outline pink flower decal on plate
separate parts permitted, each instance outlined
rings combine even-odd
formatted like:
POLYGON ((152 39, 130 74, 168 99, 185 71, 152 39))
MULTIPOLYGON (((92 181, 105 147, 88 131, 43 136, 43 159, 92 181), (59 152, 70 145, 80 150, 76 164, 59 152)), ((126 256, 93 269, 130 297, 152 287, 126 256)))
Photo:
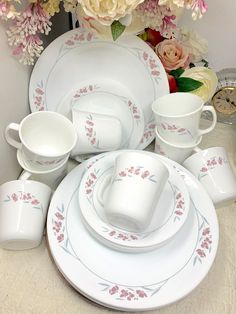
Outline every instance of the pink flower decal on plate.
POLYGON ((45 103, 44 98, 45 94, 43 81, 41 80, 37 85, 33 93, 33 102, 35 106, 35 108, 39 111, 44 111, 45 109, 45 103))

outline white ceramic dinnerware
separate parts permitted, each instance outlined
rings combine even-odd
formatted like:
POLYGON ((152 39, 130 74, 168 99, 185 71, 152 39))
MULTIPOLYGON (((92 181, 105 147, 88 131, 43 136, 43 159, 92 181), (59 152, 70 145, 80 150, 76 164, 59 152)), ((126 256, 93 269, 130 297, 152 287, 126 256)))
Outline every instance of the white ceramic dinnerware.
POLYGON ((25 163, 30 167, 36 170, 47 170, 55 168, 69 158, 71 151, 76 143, 77 137, 76 132, 71 121, 59 113, 48 111, 42 111, 29 114, 19 124, 15 123, 11 123, 6 127, 5 134, 5 138, 9 144, 21 150, 25 163), (20 141, 14 139, 14 135, 12 133, 19 136, 20 141))
MULTIPOLYGON (((117 151, 100 159, 85 172, 80 185, 78 196, 82 218, 86 227, 94 237, 107 246, 123 252, 138 253, 152 250, 164 244, 172 238, 183 226, 188 216, 190 204, 189 203, 189 193, 182 179, 173 167, 165 163, 169 173, 169 177, 156 204, 153 216, 150 223, 144 232, 137 233, 131 232, 117 228, 111 225, 108 220, 105 211, 98 198, 99 191, 103 188, 105 180, 111 176, 114 171, 115 159, 123 152, 117 151)), ((153 155, 158 160, 160 160, 159 156, 153 155)), ((108 189, 103 193, 110 193, 108 189)))
POLYGON ((120 120, 114 116, 114 117, 96 113, 89 113, 91 112, 77 110, 72 108, 72 121, 75 129, 77 133, 77 143, 72 151, 72 155, 76 155, 90 153, 96 153, 106 151, 110 151, 118 149, 120 147, 122 140, 122 128, 120 120))
POLYGON ((46 185, 39 182, 28 180, 17 180, 13 181, 7 182, 0 186, 0 247, 11 250, 20 250, 31 249, 38 246, 41 242, 49 203, 51 195, 51 189, 46 185))
POLYGON ((182 162, 194 152, 200 151, 199 150, 198 146, 201 142, 202 138, 202 136, 193 144, 178 144, 173 144, 167 141, 161 137, 156 128, 155 130, 156 134, 155 143, 155 147, 154 149, 155 153, 162 155, 177 162, 181 164, 182 162))
POLYGON ((191 172, 201 183, 203 185, 216 206, 219 207, 229 203, 236 200, 236 180, 235 175, 231 167, 226 151, 224 147, 210 147, 210 148, 202 150, 193 155, 188 158, 183 162, 183 166, 191 172))
POLYGON ((213 130, 217 122, 217 118, 215 110, 213 106, 206 106, 201 98, 195 94, 182 92, 176 92, 178 93, 173 93, 160 97, 152 103, 152 109, 154 114, 157 130, 159 135, 168 142, 177 145, 192 145, 196 143, 202 135, 208 133, 213 130), (211 113, 212 117, 212 123, 207 129, 200 129, 199 125, 202 113, 207 111, 211 113))
POLYGON ((128 99, 137 106, 141 107, 144 117, 144 128, 141 135, 136 144, 131 147, 125 146, 127 148, 135 148, 142 149, 149 145, 154 138, 153 117, 151 108, 151 104, 156 98, 169 93, 169 87, 167 77, 164 69, 159 59, 153 50, 142 40, 134 35, 121 37, 115 41, 106 41, 85 29, 81 28, 77 28, 68 32, 57 38, 45 49, 35 65, 30 80, 29 95, 31 111, 48 110, 64 113, 66 116, 70 114, 70 101, 64 103, 63 107, 58 108, 58 106, 66 95, 71 95, 73 91, 77 89, 85 96, 87 91, 98 87, 106 96, 109 100, 111 92, 115 95, 116 101, 120 101, 122 97, 128 99))
POLYGON ((116 251, 98 242, 88 231, 81 219, 80 205, 78 201, 78 195, 81 180, 85 170, 95 164, 97 160, 115 152, 109 152, 95 157, 77 166, 64 179, 54 194, 49 209, 47 223, 47 234, 49 247, 56 265, 66 280, 79 292, 93 301, 107 307, 118 310, 132 312, 153 310, 173 303, 185 297, 197 287, 207 275, 215 258, 218 245, 219 234, 217 217, 212 201, 198 180, 185 169, 178 164, 163 157, 167 164, 175 168, 183 178, 188 188, 191 199, 190 211, 187 220, 184 225, 174 238, 165 245, 149 252, 134 254, 116 251))
MULTIPOLYGON (((104 207, 107 218, 111 225, 132 232, 140 232, 145 231, 152 219, 157 203, 169 176, 168 170, 161 160, 159 160, 148 155, 144 155, 138 151, 120 153, 116 158, 114 165, 114 173, 103 181, 101 187, 98 192, 98 198, 104 207)), ((88 182, 88 189, 90 186, 90 182, 88 182)))
MULTIPOLYGON (((105 85, 100 82, 99 84, 86 86, 79 88, 72 89, 60 102, 57 107, 57 111, 65 115, 73 120, 75 111, 84 111, 92 114, 103 115, 111 119, 117 118, 120 122, 122 130, 122 139, 119 148, 132 148, 138 145, 144 131, 144 116, 141 107, 133 101, 130 97, 122 96, 122 92, 109 86, 105 85)), ((116 140, 114 137, 114 143, 116 140)))
POLYGON ((44 183, 50 187, 54 192, 61 181, 65 176, 67 173, 68 163, 67 159, 61 164, 57 166, 53 169, 47 170, 36 170, 29 167, 26 164, 23 157, 21 150, 17 150, 17 160, 20 165, 24 170, 20 178, 22 178, 22 176, 26 179, 30 178, 32 180, 38 181, 44 183))

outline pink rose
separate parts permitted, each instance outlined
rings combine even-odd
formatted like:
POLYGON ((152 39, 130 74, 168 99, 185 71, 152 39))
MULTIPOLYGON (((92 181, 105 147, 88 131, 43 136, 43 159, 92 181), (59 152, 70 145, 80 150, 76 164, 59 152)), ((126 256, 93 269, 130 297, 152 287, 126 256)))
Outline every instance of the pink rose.
POLYGON ((163 65, 166 71, 169 72, 176 69, 180 68, 184 68, 184 69, 188 67, 190 62, 189 54, 185 51, 183 46, 175 39, 165 39, 165 40, 161 42, 157 45, 155 50, 163 65))

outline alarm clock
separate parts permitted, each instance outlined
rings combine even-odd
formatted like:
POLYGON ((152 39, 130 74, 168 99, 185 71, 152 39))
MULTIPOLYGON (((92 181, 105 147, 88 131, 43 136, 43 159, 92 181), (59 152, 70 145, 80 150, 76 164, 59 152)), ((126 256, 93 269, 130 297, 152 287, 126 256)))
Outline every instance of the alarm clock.
POLYGON ((236 69, 231 68, 227 68, 215 73, 218 78, 218 83, 215 94, 213 96, 210 102, 214 107, 216 111, 217 115, 217 121, 225 123, 234 124, 236 123, 236 69))

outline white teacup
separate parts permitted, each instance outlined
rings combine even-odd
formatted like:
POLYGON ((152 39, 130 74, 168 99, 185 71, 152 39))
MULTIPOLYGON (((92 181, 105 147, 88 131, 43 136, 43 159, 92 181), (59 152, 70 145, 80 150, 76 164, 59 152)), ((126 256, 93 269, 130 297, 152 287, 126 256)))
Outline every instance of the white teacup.
POLYGON ((156 127, 155 132, 156 135, 155 140, 155 150, 154 148, 155 153, 162 155, 177 162, 181 164, 182 162, 194 152, 200 151, 199 150, 198 146, 201 142, 202 138, 201 136, 196 143, 187 145, 181 145, 173 144, 163 139, 158 132, 156 127))
POLYGON ((157 202, 169 176, 169 172, 166 166, 159 160, 148 155, 138 152, 126 152, 120 154, 116 159, 113 175, 106 177, 98 190, 98 199, 102 204, 108 220, 112 225, 125 230, 133 232, 141 232, 145 230, 150 223, 156 207, 157 202))
POLYGON ((112 151, 120 148, 122 140, 122 128, 120 120, 117 118, 112 116, 101 114, 82 111, 72 108, 72 116, 73 124, 77 133, 77 142, 75 147, 72 152, 72 155, 76 155, 89 153, 93 153, 107 151, 112 151))
POLYGON ((23 179, 29 179, 37 181, 43 183, 47 185, 54 191, 55 191, 57 187, 62 180, 65 176, 67 174, 68 162, 67 160, 63 160, 65 161, 54 169, 46 170, 40 170, 42 171, 36 170, 31 168, 26 165, 23 158, 21 150, 17 150, 17 158, 18 162, 20 165, 24 170, 20 177, 18 178, 23 179))
POLYGON ((0 186, 0 246, 3 248, 13 250, 21 250, 30 249, 36 247, 41 243, 49 204, 51 195, 51 189, 46 185, 39 182, 27 180, 17 180, 13 181, 7 182, 0 186))
POLYGON ((204 134, 208 133, 214 129, 217 121, 215 109, 211 106, 204 105, 202 98, 194 94, 181 92, 168 94, 159 98, 153 102, 152 107, 154 114, 157 130, 160 136, 165 140, 170 143, 178 145, 193 145, 204 134), (212 123, 207 129, 199 129, 200 120, 202 113, 206 111, 210 112, 212 115, 212 123))
POLYGON ((38 112, 35 112, 28 115, 22 120, 20 124, 15 123, 11 123, 6 127, 5 134, 5 138, 9 144, 21 150, 26 164, 30 167, 36 170, 47 170, 55 168, 69 158, 71 151, 75 145, 77 140, 77 136, 72 123, 69 119, 59 113, 48 111, 42 111, 38 112), (20 142, 12 137, 12 130, 19 135, 20 142))
POLYGON ((224 147, 212 147, 207 149, 202 150, 194 154, 188 158, 183 162, 183 166, 187 169, 202 183, 212 200, 215 205, 219 207, 231 202, 236 199, 236 179, 227 156, 227 154, 224 147))

